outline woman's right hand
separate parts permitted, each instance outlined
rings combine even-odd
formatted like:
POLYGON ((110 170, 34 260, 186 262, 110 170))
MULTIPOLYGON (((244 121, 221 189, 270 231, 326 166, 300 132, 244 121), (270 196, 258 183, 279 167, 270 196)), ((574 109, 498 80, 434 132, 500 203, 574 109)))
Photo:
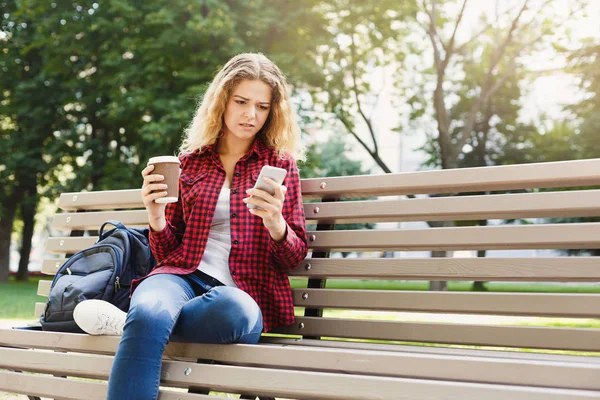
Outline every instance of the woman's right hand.
POLYGON ((154 165, 148 165, 142 172, 143 180, 142 190, 141 194, 144 205, 148 213, 149 223, 150 227, 155 231, 162 231, 166 225, 165 211, 166 203, 156 203, 155 199, 167 196, 167 185, 161 182, 165 179, 163 175, 151 174, 154 169, 154 165))

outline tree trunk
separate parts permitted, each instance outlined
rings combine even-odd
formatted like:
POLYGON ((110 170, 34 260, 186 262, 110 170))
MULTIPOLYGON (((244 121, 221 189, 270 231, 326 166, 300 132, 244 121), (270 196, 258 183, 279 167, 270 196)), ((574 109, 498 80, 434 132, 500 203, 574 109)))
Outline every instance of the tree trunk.
POLYGON ((25 201, 21 205, 21 212, 24 225, 22 233, 22 245, 20 251, 20 259, 16 279, 18 281, 26 281, 28 278, 28 269, 32 244, 32 240, 34 231, 35 219, 35 213, 38 201, 36 191, 28 190, 27 197, 25 201))
POLYGON ((10 247, 17 204, 19 203, 22 197, 19 188, 15 188, 13 194, 8 197, 5 202, 2 217, 0 220, 0 283, 4 282, 8 282, 10 275, 10 247))

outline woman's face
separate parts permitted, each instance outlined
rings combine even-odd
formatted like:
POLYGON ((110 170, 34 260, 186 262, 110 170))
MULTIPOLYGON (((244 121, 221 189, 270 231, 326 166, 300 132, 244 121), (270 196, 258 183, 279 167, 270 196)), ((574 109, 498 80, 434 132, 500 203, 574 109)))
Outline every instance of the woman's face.
POLYGON ((259 80, 243 80, 234 87, 225 109, 223 131, 224 135, 232 135, 238 139, 247 140, 253 140, 255 136, 263 126, 266 121, 270 111, 272 95, 272 90, 267 84, 259 80))

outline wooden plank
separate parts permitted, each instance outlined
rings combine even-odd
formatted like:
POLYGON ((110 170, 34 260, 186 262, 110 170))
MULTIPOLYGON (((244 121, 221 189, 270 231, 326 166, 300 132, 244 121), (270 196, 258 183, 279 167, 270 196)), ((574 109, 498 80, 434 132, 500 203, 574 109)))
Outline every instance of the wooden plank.
MULTIPOLYGON (((510 226, 442 228, 387 230, 362 230, 316 231, 307 232, 309 239, 309 248, 314 251, 334 250, 343 251, 395 250, 413 251, 436 250, 521 249, 585 249, 600 248, 600 223, 578 223, 574 224, 554 224, 510 226)), ((52 253, 73 253, 91 246, 98 240, 96 236, 86 237, 56 237, 47 239, 46 251, 52 253)))
POLYGON ((439 293, 423 291, 411 291, 407 292, 379 290, 309 289, 293 289, 294 306, 310 308, 325 308, 355 310, 399 311, 410 312, 476 314, 556 317, 587 318, 600 318, 600 295, 533 293, 465 293, 453 292, 439 293))
POLYGON ((143 207, 141 195, 141 189, 130 189, 126 190, 97 191, 89 192, 76 192, 64 193, 60 195, 58 207, 63 210, 97 210, 116 209, 139 208, 143 207))
MULTIPOLYGON (((473 399, 525 399, 600 398, 600 392, 596 391, 538 388, 531 387, 484 384, 370 376, 283 370, 164 361, 161 379, 162 384, 184 387, 194 384, 203 387, 208 386, 215 390, 230 392, 244 391, 266 395, 313 399, 372 399, 374 394, 380 399, 412 399, 435 398, 441 394, 450 398, 473 399)), ((60 374, 75 373, 79 376, 108 377, 113 358, 108 356, 57 353, 10 349, 0 349, 0 366, 6 368, 60 374)))
POLYGON ((501 384, 596 390, 600 390, 600 364, 545 362, 522 359, 492 359, 481 357, 473 357, 366 350, 289 346, 264 345, 260 346, 206 346, 202 344, 185 344, 186 353, 205 359, 236 365, 252 365, 264 368, 279 368, 323 371, 340 373, 397 377, 447 380, 480 383, 496 383, 501 384), (515 374, 514 370, 520 370, 522 374, 515 374))
MULTIPOLYGON (((106 400, 108 385, 104 382, 99 382, 75 380, 49 376, 26 374, 16 372, 4 371, 0 371, 0 391, 4 391, 26 395, 69 400, 106 400)), ((162 400, 187 400, 214 399, 218 397, 214 396, 202 395, 161 389, 159 397, 162 400)))
POLYGON ((38 283, 37 295, 40 296, 48 297, 50 290, 52 282, 52 280, 40 280, 38 283))
POLYGON ((600 159, 591 159, 556 162, 454 169, 388 174, 373 174, 357 176, 317 178, 305 179, 301 181, 301 189, 304 198, 340 198, 382 196, 392 196, 410 194, 477 192, 539 188, 551 188, 593 186, 600 185, 600 159))
MULTIPOLYGON (((211 360, 232 365, 253 366, 264 368, 280 368, 354 374, 452 380, 470 382, 512 384, 595 390, 600 389, 600 358, 593 362, 593 357, 551 356, 544 359, 528 353, 512 354, 501 352, 491 357, 484 354, 491 352, 474 351, 451 354, 422 353, 402 350, 408 346, 392 346, 401 348, 394 351, 382 351, 379 343, 368 350, 355 348, 321 348, 322 341, 310 341, 318 344, 305 346, 287 343, 283 346, 277 345, 223 345, 180 343, 169 343, 164 355, 178 358, 211 360), (524 373, 514 374, 515 369, 519 369, 524 373)), ((78 352, 112 354, 116 351, 119 339, 115 337, 92 337, 81 335, 47 332, 20 332, 0 331, 0 344, 7 346, 55 349, 64 352, 78 352)), ((346 342, 329 344, 333 346, 352 344, 346 342)))
POLYGON ((473 227, 416 229, 386 230, 359 230, 317 231, 307 232, 310 240, 309 246, 314 251, 324 251, 329 250, 346 251, 393 250, 415 251, 432 250, 476 250, 485 249, 489 250, 530 249, 587 249, 600 248, 600 223, 577 223, 573 224, 552 224, 513 226, 473 227))
POLYGON ((560 364, 585 363, 596 365, 600 363, 600 353, 585 353, 588 355, 577 355, 567 354, 545 353, 543 349, 535 352, 531 351, 521 351, 517 349, 487 349, 458 347, 414 345, 339 340, 334 338, 312 339, 306 339, 275 336, 268 334, 263 334, 260 344, 273 345, 332 348, 354 350, 366 350, 423 354, 434 356, 445 355, 464 357, 523 360, 550 362, 555 362, 560 364))
MULTIPOLYGON (((600 365, 600 354, 589 356, 554 354, 497 350, 491 350, 439 347, 413 346, 394 344, 355 342, 332 340, 293 339, 263 335, 259 346, 251 345, 224 345, 181 343, 171 342, 166 347, 164 356, 176 358, 211 359, 221 362, 232 361, 239 357, 238 351, 256 351, 256 359, 246 359, 252 365, 261 365, 266 360, 262 356, 263 346, 273 346, 277 349, 281 349, 274 358, 284 364, 272 364, 284 367, 292 359, 296 349, 301 352, 306 348, 316 348, 318 352, 323 347, 348 351, 352 354, 362 350, 408 354, 422 354, 428 356, 447 356, 473 358, 481 360, 494 359, 503 360, 544 362, 565 365, 589 364, 596 367, 600 365)), ((77 352, 114 355, 121 337, 107 336, 94 336, 57 332, 4 329, 0 329, 0 346, 57 350, 63 352, 77 352)), ((298 364, 297 369, 311 369, 310 365, 298 364)), ((346 364, 335 363, 332 368, 346 367, 346 364)), ((311 360, 310 364, 315 367, 315 360, 311 360)), ((385 373, 394 375, 394 370, 385 373)))
POLYGON ((55 275, 58 270, 63 263, 66 262, 67 258, 62 257, 62 258, 43 259, 42 264, 41 270, 42 274, 49 275, 55 275))
MULTIPOLYGON (((527 218, 542 217, 572 217, 600 215, 600 190, 496 195, 400 200, 390 200, 320 203, 304 203, 305 214, 308 221, 318 220, 324 223, 423 221, 527 218)), ((147 226, 147 211, 143 209, 138 210, 84 212, 56 214, 52 222, 52 227, 56 229, 66 229, 97 230, 106 220, 115 219, 132 226, 147 226)))
POLYGON ((399 258, 373 258, 359 257, 357 258, 330 258, 326 259, 308 258, 302 261, 297 268, 290 272, 289 276, 324 279, 328 278, 373 279, 432 280, 527 281, 581 281, 600 282, 600 257, 543 257, 521 258, 399 258))
POLYGON ((312 336, 318 336, 383 340, 484 346, 586 351, 600 351, 600 329, 584 329, 549 327, 515 326, 504 326, 423 322, 408 322, 363 320, 308 317, 296 317, 296 323, 288 327, 278 328, 272 332, 279 333, 312 336))
POLYGON ((377 222, 422 221, 446 221, 492 219, 545 218, 568 217, 588 217, 600 215, 600 190, 580 190, 576 191, 470 196, 390 200, 356 201, 305 203, 304 208, 307 221, 317 221, 321 223, 354 223, 377 222))
POLYGON ((61 230, 73 229, 82 230, 98 230, 102 224, 108 220, 117 220, 129 227, 147 227, 148 223, 148 215, 146 209, 142 210, 108 211, 68 213, 56 214, 53 219, 51 225, 53 228, 61 230))
MULTIPOLYGON (((547 188, 589 186, 600 185, 600 159, 589 159, 557 162, 455 169, 389 174, 374 174, 358 176, 303 179, 301 183, 303 197, 309 198, 322 197, 326 198, 384 196, 413 194, 472 192, 537 188, 547 188)), ((63 193, 60 197, 59 206, 62 210, 129 208, 142 207, 140 189, 129 190, 63 193)))
POLYGON ((37 302, 35 303, 34 316, 35 318, 39 318, 45 311, 45 310, 47 303, 45 302, 37 302))
POLYGON ((46 252, 51 253, 59 254, 68 253, 75 253, 79 251, 87 248, 91 246, 97 242, 98 238, 97 236, 87 236, 85 237, 62 237, 48 238, 46 242, 46 252))
MULTIPOLYGON (((585 318, 600 318, 600 295, 569 294, 509 293, 437 293, 416 291, 404 292, 377 290, 361 290, 293 289, 294 304, 298 307, 343 309, 354 310, 399 311, 412 312, 479 314, 554 317, 585 318)), ((37 295, 48 297, 52 281, 46 280, 39 280, 37 295)))
MULTIPOLYGON (((297 268, 290 272, 289 276, 317 278, 380 279, 425 280, 532 281, 559 282, 600 282, 600 257, 552 257, 518 258, 374 258, 358 257, 354 258, 305 259, 297 268)), ((65 262, 66 258, 43 259, 42 266, 42 274, 55 275, 59 267, 65 262)))

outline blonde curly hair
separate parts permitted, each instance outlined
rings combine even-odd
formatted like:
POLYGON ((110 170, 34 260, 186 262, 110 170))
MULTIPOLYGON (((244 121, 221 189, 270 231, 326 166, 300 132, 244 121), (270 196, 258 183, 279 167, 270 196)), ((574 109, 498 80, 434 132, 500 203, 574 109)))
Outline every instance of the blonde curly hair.
POLYGON ((230 96, 235 86, 243 80, 260 80, 269 86, 272 90, 272 98, 270 112, 264 125, 257 135, 268 146, 278 151, 282 157, 286 152, 299 161, 305 161, 305 150, 300 141, 300 130, 295 113, 290 103, 286 79, 274 62, 269 59, 261 53, 243 53, 232 58, 227 63, 217 74, 206 91, 190 124, 185 130, 185 136, 179 151, 180 155, 187 154, 216 143, 223 126, 223 116, 230 96))

